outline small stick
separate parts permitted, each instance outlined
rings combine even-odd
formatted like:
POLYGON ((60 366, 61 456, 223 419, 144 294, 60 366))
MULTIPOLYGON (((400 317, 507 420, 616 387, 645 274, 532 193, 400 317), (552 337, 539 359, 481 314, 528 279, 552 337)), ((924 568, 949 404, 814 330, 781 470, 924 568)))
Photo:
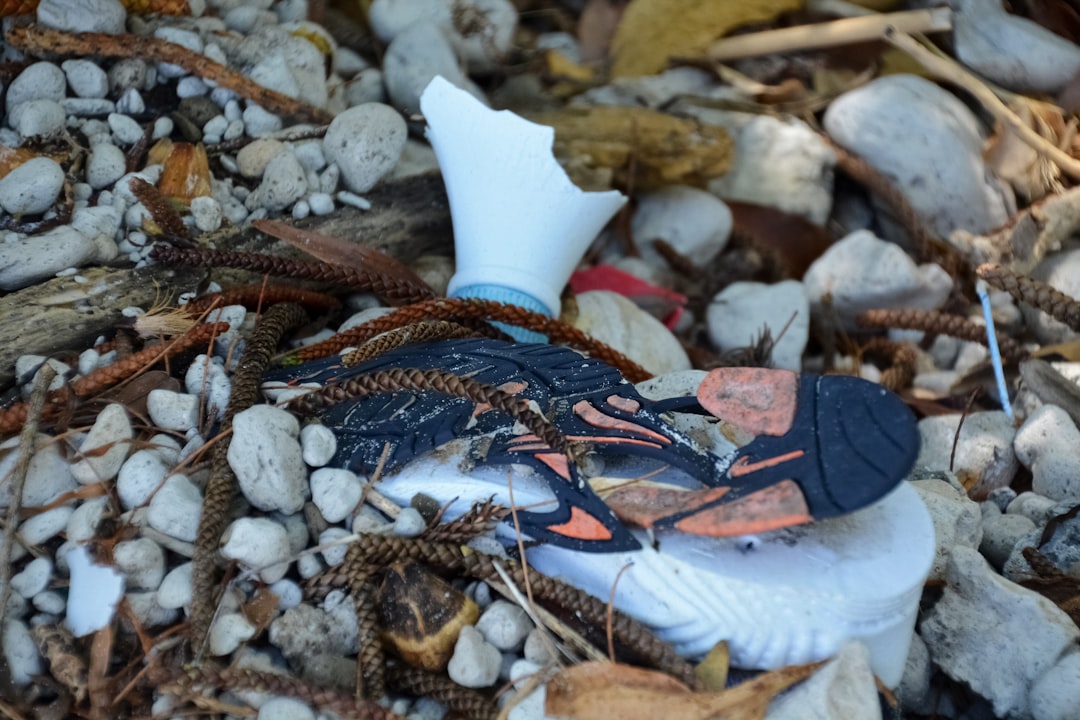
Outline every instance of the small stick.
POLYGON ((320 123, 329 123, 333 118, 332 113, 263 86, 244 75, 203 55, 177 44, 160 39, 129 34, 82 33, 74 34, 32 25, 24 27, 11 27, 4 36, 8 45, 34 56, 50 55, 89 56, 116 58, 139 58, 174 64, 189 72, 257 103, 270 112, 320 123))
POLYGON ((947 7, 847 18, 826 22, 767 31, 726 38, 713 43, 706 52, 710 60, 721 62, 761 55, 824 48, 870 41, 879 39, 889 26, 908 33, 926 33, 945 32, 952 29, 952 11, 947 7))
POLYGON ((41 366, 36 375, 26 419, 23 425, 18 448, 18 458, 11 477, 10 501, 7 510, 3 535, 0 539, 0 627, 3 627, 4 616, 10 591, 11 557, 22 499, 23 489, 31 460, 34 454, 35 442, 39 421, 44 409, 49 386, 56 374, 55 370, 46 362, 41 366))
POLYGON ((1080 180, 1080 162, 1041 136, 1031 128, 1004 103, 992 89, 953 60, 935 54, 909 35, 891 27, 884 30, 883 37, 887 42, 906 53, 922 65, 928 71, 940 79, 959 86, 967 91, 997 120, 1016 133, 1017 137, 1034 150, 1057 165, 1072 178, 1080 180))

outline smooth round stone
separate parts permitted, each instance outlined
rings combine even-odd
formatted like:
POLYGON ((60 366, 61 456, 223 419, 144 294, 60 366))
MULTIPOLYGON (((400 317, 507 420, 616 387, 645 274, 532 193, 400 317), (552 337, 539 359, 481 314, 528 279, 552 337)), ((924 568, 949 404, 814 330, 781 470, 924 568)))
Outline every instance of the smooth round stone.
POLYGON ((87 182, 95 189, 100 190, 108 187, 121 178, 126 172, 126 157, 120 148, 110 143, 99 143, 92 148, 88 162, 86 172, 87 182))
POLYGON ((364 483, 351 471, 341 468, 320 468, 312 473, 310 477, 312 500, 326 521, 330 523, 338 523, 348 517, 358 504, 363 493, 364 483))
POLYGON ((242 176, 248 178, 261 178, 269 162, 279 154, 286 151, 286 146, 281 141, 271 138, 259 138, 249 143, 239 150, 236 156, 236 160, 239 171, 242 176))
POLYGON ((295 417, 281 409, 266 405, 258 405, 237 414, 233 425, 233 437, 228 449, 228 460, 237 477, 241 492, 257 508, 265 511, 278 510, 288 515, 301 510, 308 493, 307 474, 298 440, 299 425, 295 417))
POLYGON ((262 207, 274 213, 284 210, 303 197, 307 189, 306 174, 294 155, 290 152, 281 152, 273 157, 267 165, 260 185, 247 201, 247 206, 252 210, 262 207))
POLYGON ((125 585, 128 589, 141 590, 156 590, 165 575, 165 551, 155 542, 147 538, 118 542, 113 551, 114 564, 125 576, 125 585))
POLYGON ((790 280, 772 285, 748 282, 737 282, 730 285, 714 297, 707 310, 708 333, 711 341, 718 350, 726 351, 755 345, 766 327, 775 343, 771 355, 773 367, 801 371, 801 359, 808 340, 810 320, 809 304, 803 284, 797 281, 790 280))
POLYGON ((36 215, 45 212, 55 203, 63 186, 64 171, 53 159, 38 156, 22 164, 0 179, 0 206, 10 215, 36 215))
POLYGON ((1023 93, 1056 94, 1080 71, 1080 47, 1033 21, 1004 11, 1001 0, 949 0, 953 11, 953 48, 959 61, 981 76, 1010 89, 1023 93))
POLYGON ((147 409, 151 419, 157 426, 166 429, 184 432, 198 425, 199 396, 158 388, 150 391, 147 397, 147 409))
POLYGON ((347 188, 356 193, 366 192, 393 169, 401 155, 407 136, 406 123, 399 113, 389 106, 378 103, 370 103, 345 110, 331 122, 323 139, 323 151, 327 160, 337 164, 347 188))
POLYGON ((76 480, 85 485, 114 479, 131 449, 130 441, 134 438, 134 431, 125 406, 119 403, 111 403, 101 411, 79 449, 82 458, 72 465, 72 473, 76 480))
POLYGON ((336 437, 332 431, 324 425, 317 423, 312 423, 307 425, 302 429, 300 437, 302 448, 302 455, 305 463, 312 467, 322 467, 328 463, 336 451, 337 444, 336 437))
POLYGON ((61 68, 50 62, 42 62, 33 63, 25 69, 12 81, 7 90, 6 101, 7 112, 11 114, 18 105, 31 100, 46 99, 58 102, 65 98, 66 88, 66 78, 61 68))
POLYGON ((209 651, 212 656, 221 656, 230 654, 234 651, 245 641, 251 638, 258 629, 240 613, 222 613, 213 622, 209 635, 209 651))
POLYGON ((202 507, 202 493, 186 476, 177 474, 168 477, 152 498, 147 513, 147 521, 151 528, 184 542, 193 542, 196 536, 202 507))
POLYGON ((1032 472, 1032 491, 1054 500, 1080 504, 1080 456, 1076 453, 1080 445, 1080 432, 1064 409, 1054 405, 1043 405, 1028 417, 1016 434, 1013 444, 1018 460, 1032 472))
POLYGON ((89 499, 78 506, 69 518, 66 528, 66 537, 69 542, 78 543, 83 543, 92 539, 96 535, 97 529, 110 512, 108 498, 102 497, 89 499))
POLYGON ((487 102, 481 90, 468 77, 459 65, 456 52, 446 35, 436 24, 423 19, 410 25, 395 37, 388 47, 383 60, 383 71, 384 85, 393 104, 407 115, 420 113, 420 95, 435 76, 440 75, 454 85, 468 91, 483 102, 487 102))
POLYGON ((462 0, 455 4, 448 4, 439 0, 375 0, 371 6, 368 16, 372 29, 384 43, 389 43, 416 22, 423 21, 436 24, 454 44, 462 49, 471 69, 484 69, 504 58, 511 47, 518 20, 517 10, 509 0, 462 0), (469 23, 462 23, 459 18, 471 18, 469 23))
POLYGON ((61 103, 50 99, 36 99, 22 103, 15 107, 10 116, 9 121, 14 129, 24 138, 53 135, 63 128, 66 120, 65 110, 61 103))
POLYGON ((490 687, 498 678, 502 662, 501 654, 497 648, 485 641, 482 635, 474 626, 466 625, 462 629, 455 645, 454 652, 447 667, 447 672, 451 680, 460 685, 470 688, 490 687))
POLYGON ((220 203, 212 197, 202 196, 191 199, 190 211, 196 227, 201 232, 212 232, 219 229, 223 220, 224 212, 220 203))
POLYGON ((160 583, 157 592, 159 606, 168 609, 176 609, 190 604, 192 597, 192 574, 193 564, 189 562, 181 565, 168 572, 160 583))
POLYGON ((0 238, 0 290, 16 290, 43 279, 48 278, 67 268, 80 267, 97 258, 99 251, 98 243, 69 226, 61 226, 47 232, 23 238, 10 235, 0 238))
POLYGON ((812 305, 819 307, 827 295, 830 299, 831 308, 849 330, 857 328, 855 317, 865 310, 879 308, 901 308, 936 309, 944 303, 952 289, 953 279, 937 264, 916 265, 909 255, 895 244, 878 238, 869 230, 859 230, 836 242, 809 267, 804 277, 806 293, 812 305))
POLYGON ((141 449, 131 455, 120 468, 117 478, 116 489, 122 507, 127 510, 139 507, 146 503, 163 482, 170 468, 157 450, 141 449))
POLYGON ((623 353, 655 375, 689 369, 691 365, 685 351, 675 336, 658 320, 621 295, 607 291, 590 291, 577 295, 579 314, 574 324, 577 328, 623 353))
POLYGON ((78 33, 85 32, 97 32, 111 34, 120 34, 125 32, 126 9, 118 0, 42 0, 36 9, 37 21, 46 27, 78 33))
POLYGON ((144 134, 143 128, 132 118, 122 114, 116 113, 111 113, 108 117, 108 123, 113 135, 117 142, 123 145, 131 145, 139 141, 143 138, 144 134))
POLYGON ((277 115, 269 112, 256 104, 248 102, 242 116, 248 136, 253 137, 258 137, 281 130, 283 126, 283 120, 277 115))
POLYGON ((62 62, 61 67, 66 76, 69 87, 77 96, 87 98, 103 98, 107 95, 109 87, 107 73, 98 64, 88 60, 78 59, 72 59, 62 62))
POLYGON ((972 412, 965 417, 954 452, 954 442, 960 420, 960 414, 939 415, 924 418, 918 422, 921 444, 915 467, 925 467, 935 470, 945 470, 951 467, 973 499, 981 500, 994 489, 1008 485, 1013 480, 1019 464, 1013 449, 1013 441, 1016 433, 1012 420, 1001 411, 972 412))
POLYGON ((733 222, 731 212, 726 205, 713 194, 688 186, 672 186, 644 195, 640 198, 632 220, 633 238, 646 262, 663 266, 664 261, 653 245, 654 240, 664 240, 682 255, 701 267, 707 264, 727 245, 733 222))
POLYGON ((831 103, 824 117, 824 126, 833 140, 890 178, 927 225, 939 237, 947 238, 953 230, 961 229, 976 234, 985 233, 1001 225, 1008 219, 1015 204, 1010 191, 992 177, 982 160, 983 134, 977 118, 960 100, 934 83, 913 75, 893 75, 880 78, 842 95, 831 103))
MULTIPOLYGON (((27 507, 38 507, 50 503, 61 495, 77 488, 62 444, 51 437, 40 433, 35 437, 34 452, 31 457, 25 478, 22 496, 22 506, 27 507)), ((0 445, 3 450, 0 460, 0 478, 10 477, 19 458, 19 439, 17 435, 0 445)), ((0 484, 0 507, 6 507, 10 502, 11 484, 3 480, 0 484)))
POLYGON ((24 598, 29 599, 46 589, 51 576, 53 567, 50 558, 42 556, 31 561, 19 572, 10 578, 10 588, 24 598))
POLYGON ((476 628, 483 636, 486 641, 502 651, 517 651, 521 649, 529 632, 534 629, 534 625, 524 610, 517 605, 503 600, 497 600, 487 607, 476 623, 476 628))
POLYGON ((221 552, 223 557, 234 560, 251 569, 258 569, 260 578, 265 582, 275 582, 283 577, 288 568, 290 550, 287 531, 282 525, 267 518, 240 518, 232 523, 223 534, 221 552))

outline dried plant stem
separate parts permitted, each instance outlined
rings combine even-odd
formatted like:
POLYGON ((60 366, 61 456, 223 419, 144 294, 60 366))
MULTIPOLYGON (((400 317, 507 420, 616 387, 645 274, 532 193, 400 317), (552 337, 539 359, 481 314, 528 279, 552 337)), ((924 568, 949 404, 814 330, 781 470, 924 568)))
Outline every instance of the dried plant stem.
POLYGON ((557 452, 566 453, 570 444, 560 431, 542 415, 531 408, 528 401, 489 385, 445 371, 395 368, 388 370, 359 375, 339 383, 328 385, 320 390, 304 395, 289 403, 289 409, 304 415, 314 415, 327 406, 353 398, 400 390, 429 390, 470 399, 477 403, 485 403, 504 412, 520 422, 557 452))
POLYGON ((159 244, 152 250, 152 257, 159 262, 214 268, 231 267, 272 275, 327 282, 354 289, 368 291, 393 305, 402 305, 432 299, 433 293, 429 287, 419 285, 383 273, 314 261, 291 260, 286 258, 265 254, 205 249, 182 249, 159 244))
POLYGON ((431 698, 445 705, 451 714, 464 717, 470 720, 490 720, 497 716, 497 708, 492 700, 476 691, 465 688, 453 682, 446 676, 396 663, 387 668, 386 679, 389 686, 394 690, 411 696, 431 698))
POLYGON ((976 271, 978 276, 994 287, 1007 292, 1017 300, 1037 308, 1055 319, 1068 325, 1073 331, 1080 332, 1080 301, 1060 291, 1045 283, 1018 273, 1002 265, 986 263, 978 267, 976 271))
MULTIPOLYGON (((142 350, 114 363, 76 379, 64 387, 49 393, 42 415, 43 420, 52 419, 60 409, 73 399, 89 397, 131 377, 158 362, 170 358, 195 346, 228 329, 228 323, 211 323, 196 326, 186 333, 165 344, 142 350)), ((18 403, 0 412, 0 436, 9 435, 19 431, 28 416, 28 404, 18 403)))
POLYGON ((899 392, 909 387, 914 379, 917 354, 915 347, 908 343, 899 343, 883 338, 872 338, 863 348, 863 353, 879 355, 887 358, 890 365, 881 372, 880 384, 890 390, 899 392))
POLYGON ((909 55, 936 77, 959 86, 968 92, 997 120, 1014 132, 1018 138, 1042 156, 1059 166, 1066 174, 1075 179, 1080 179, 1080 161, 1070 155, 1042 137, 1008 107, 989 86, 951 59, 934 53, 911 36, 894 28, 888 28, 883 35, 884 40, 909 55))
POLYGON ((23 490, 30 463, 34 453, 36 436, 40 419, 44 410, 49 386, 56 374, 55 370, 46 362, 36 373, 26 418, 21 431, 16 463, 11 475, 9 490, 9 498, 2 538, 0 538, 0 628, 4 627, 4 618, 10 593, 11 563, 11 556, 21 508, 23 490))
POLYGON ((483 337, 481 330, 450 321, 420 321, 387 332, 374 338, 355 350, 342 357, 342 364, 347 367, 353 366, 404 345, 443 339, 483 337))
POLYGON ((158 187, 135 175, 128 184, 131 192, 150 214, 151 218, 165 234, 186 238, 188 234, 188 230, 179 214, 173 206, 169 199, 164 196, 158 187))
POLYGON ((137 58, 178 65, 190 73, 257 103, 270 112, 318 123, 328 123, 334 118, 329 112, 260 85, 243 74, 180 45, 156 38, 125 34, 113 35, 102 33, 71 33, 46 28, 39 25, 10 27, 5 36, 8 45, 34 56, 56 55, 81 57, 88 56, 115 58, 137 58))
POLYGON ((242 305, 251 310, 280 303, 295 303, 315 312, 324 313, 340 308, 341 302, 337 298, 322 292, 300 288, 289 285, 269 283, 258 283, 200 296, 183 307, 193 314, 201 314, 213 306, 222 307, 229 305, 242 305))
POLYGON ((878 39, 886 27, 892 26, 905 32, 914 33, 946 32, 952 28, 952 11, 946 7, 868 15, 742 35, 723 39, 713 43, 706 52, 710 60, 722 62, 747 57, 812 49, 818 49, 871 41, 878 39))
POLYGON ((509 510, 503 506, 494 503, 493 499, 489 498, 485 502, 475 504, 464 514, 451 522, 430 525, 420 537, 431 542, 452 543, 463 544, 488 531, 496 524, 501 521, 509 514, 509 510))
MULTIPOLYGON (((200 655, 214 615, 217 600, 215 559, 221 535, 228 519, 227 514, 236 486, 236 478, 227 460, 228 443, 220 442, 213 447, 211 459, 211 472, 204 495, 193 555, 192 585, 193 590, 188 637, 194 650, 200 655)), ((269 366, 279 341, 288 330, 307 321, 307 314, 296 304, 280 304, 270 308, 261 319, 255 329, 233 377, 230 395, 221 425, 221 433, 230 430, 236 414, 254 404, 258 398, 261 376, 269 366)))
POLYGON ((275 696, 283 696, 295 698, 321 711, 330 711, 340 718, 358 720, 404 720, 401 716, 386 709, 373 702, 367 702, 330 688, 321 687, 304 680, 274 673, 205 664, 201 666, 187 666, 173 673, 172 677, 159 686, 159 691, 166 694, 196 696, 207 690, 216 690, 220 692, 255 691, 275 696))
MULTIPOLYGON (((392 562, 408 560, 426 563, 443 571, 462 574, 477 579, 499 581, 499 575, 495 565, 496 558, 456 544, 434 543, 420 539, 364 534, 350 547, 343 564, 314 579, 313 589, 316 594, 329 587, 352 586, 351 577, 368 573, 370 567, 382 567, 392 562)), ((582 591, 531 569, 525 570, 519 565, 500 560, 516 585, 523 586, 528 583, 536 600, 558 607, 593 627, 602 627, 606 621, 607 604, 582 591)), ((616 641, 644 663, 668 673, 691 687, 699 686, 691 664, 679 656, 672 647, 661 641, 643 624, 615 611, 611 630, 616 641)))
POLYGON ((438 298, 415 303, 336 335, 325 341, 309 346, 290 355, 293 360, 305 361, 333 354, 347 347, 359 345, 384 332, 420 321, 437 319, 457 321, 491 319, 530 329, 547 335, 552 342, 566 344, 618 368, 630 382, 640 382, 653 376, 649 372, 613 348, 590 337, 585 333, 563 322, 517 306, 487 300, 454 298, 438 298))
MULTIPOLYGON (((863 312, 856 318, 860 325, 918 330, 935 335, 944 335, 987 345, 986 328, 965 317, 928 310, 904 309, 876 309, 863 312)), ((1027 358, 1028 353, 1018 342, 998 331, 997 338, 1002 355, 1009 363, 1017 363, 1027 358)))

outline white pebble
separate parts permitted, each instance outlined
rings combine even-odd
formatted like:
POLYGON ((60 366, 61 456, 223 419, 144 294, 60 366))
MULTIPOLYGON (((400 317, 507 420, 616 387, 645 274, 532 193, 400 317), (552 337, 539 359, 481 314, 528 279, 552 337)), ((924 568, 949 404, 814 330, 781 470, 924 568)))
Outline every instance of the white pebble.
POLYGON ((101 143, 94 146, 91 151, 86 170, 87 182, 95 189, 102 189, 111 185, 121 178, 126 172, 126 159, 122 150, 111 143, 101 143))
POLYGON ((18 531, 21 540, 25 545, 32 546, 40 545, 64 531, 73 512, 73 508, 69 506, 61 506, 43 512, 27 519, 19 526, 18 531))
POLYGON ((87 98, 103 98, 107 95, 109 86, 107 73, 96 63, 82 59, 71 59, 64 61, 61 65, 71 89, 77 96, 87 98))
POLYGON ((143 128, 135 120, 128 116, 118 113, 111 113, 108 117, 108 123, 114 137, 119 144, 124 145, 131 145, 139 141, 143 138, 144 134, 143 128))
POLYGON ((98 528, 104 519, 109 508, 109 499, 105 497, 87 499, 76 508, 69 518, 66 527, 66 537, 69 542, 80 543, 88 541, 95 537, 98 528))
POLYGON ((98 32, 110 34, 119 34, 125 32, 126 9, 118 0, 42 0, 37 7, 36 13, 38 22, 47 27, 79 33, 90 32, 98 32))
POLYGON ((113 559, 116 566, 125 576, 127 588, 135 590, 157 590, 165 574, 165 557, 163 549, 155 542, 147 538, 139 539, 117 543, 113 551, 113 559))
MULTIPOLYGON (((75 489, 77 485, 70 471, 70 466, 62 450, 64 445, 55 439, 40 433, 35 439, 34 446, 35 450, 30 460, 23 489, 23 507, 37 507, 50 503, 61 495, 75 489)), ((0 508, 10 504, 10 485, 6 480, 12 473, 20 455, 15 449, 20 444, 17 436, 0 445, 0 449, 5 453, 0 460, 0 489, 0 508)))
POLYGON ((687 186, 671 186, 641 196, 634 212, 632 223, 633 237, 644 259, 655 265, 662 265, 663 260, 652 243, 658 239, 666 241, 677 251, 700 267, 710 262, 727 244, 733 224, 731 211, 721 200, 711 193, 687 186))
POLYGON ((343 190, 338 192, 336 196, 338 200, 344 204, 354 207, 361 210, 370 210, 372 206, 370 201, 354 193, 343 190))
POLYGON ((474 626, 468 625, 463 627, 456 642, 454 652, 447 666, 447 672, 451 680, 462 686, 472 688, 490 687, 498 678, 502 662, 502 656, 498 649, 484 640, 480 632, 474 626))
POLYGON ((144 112, 146 108, 145 103, 139 91, 134 87, 129 87, 116 102, 116 111, 128 115, 138 115, 144 112))
POLYGON ((140 449, 131 455, 122 465, 117 476, 117 494, 124 509, 129 510, 144 505, 164 481, 170 468, 158 451, 150 449, 140 449))
POLYGON ((281 579, 269 585, 269 588, 279 599, 278 609, 285 610, 298 605, 303 601, 304 596, 304 592, 302 587, 294 581, 289 579, 281 579))
POLYGON ((18 573, 10 578, 10 588, 24 598, 29 599, 46 589, 52 573, 52 562, 48 557, 42 556, 31 561, 18 573))
POLYGON ((9 115, 19 105, 30 100, 47 99, 58 102, 64 99, 66 90, 66 79, 62 70, 56 65, 50 62, 37 62, 26 67, 10 84, 7 90, 6 101, 6 108, 9 115))
POLYGON ((579 329, 622 352, 654 374, 660 374, 689 369, 690 363, 688 356, 676 337, 658 320, 624 296, 608 291, 590 291, 577 295, 579 314, 574 324, 579 329), (641 342, 644 337, 650 338, 647 343, 641 342))
POLYGON ((0 180, 0 206, 10 215, 35 215, 45 212, 55 203, 63 186, 64 171, 54 160, 44 157, 35 157, 12 170, 0 180))
POLYGON ((211 627, 209 635, 209 651, 212 656, 221 656, 230 654, 234 651, 245 641, 254 636, 257 628, 241 614, 229 612, 220 614, 214 621, 211 627))
POLYGON ((125 407, 119 403, 111 403, 100 412, 79 450, 83 458, 72 465, 72 474, 79 483, 88 484, 110 480, 116 476, 130 449, 130 441, 135 435, 125 407))
POLYGON ((315 720, 316 716, 309 706, 295 699, 284 697, 274 697, 262 704, 259 708, 256 720, 315 720))
POLYGON ((348 545, 344 543, 336 542, 348 536, 350 533, 343 528, 337 527, 330 527, 323 531, 319 536, 319 545, 324 547, 321 551, 324 561, 330 566, 337 566, 344 562, 345 555, 348 549, 348 545))
POLYGON ((304 196, 307 189, 306 174, 295 157, 291 152, 283 152, 274 156, 266 166, 261 184, 249 198, 246 204, 249 209, 254 209, 260 206, 274 212, 285 209, 304 196))
POLYGON ((1080 446, 1080 432, 1067 413, 1057 405, 1043 405, 1030 415, 1018 431, 1014 439, 1014 447, 1018 460, 1032 472, 1032 491, 1057 501, 1080 502, 1080 459, 1077 455, 1077 450, 1080 446))
POLYGON ((916 265, 909 255, 895 244, 878 238, 869 231, 861 229, 836 242, 810 266, 804 277, 805 288, 812 305, 820 305, 826 296, 831 296, 831 306, 847 328, 855 328, 855 316, 864 310, 876 308, 911 308, 932 310, 941 306, 949 296, 954 281, 940 266, 933 264, 916 265))
POLYGON ((321 467, 327 464, 336 452, 337 444, 335 434, 327 427, 319 423, 310 423, 301 430, 300 438, 303 458, 306 464, 312 467, 321 467))
POLYGON ((259 577, 265 582, 274 582, 281 579, 287 571, 290 549, 287 531, 281 524, 266 518, 240 518, 232 523, 223 535, 221 554, 225 557, 236 561, 250 569, 260 570, 259 577))
POLYGON ((222 141, 229 141, 238 139, 244 135, 245 129, 243 121, 239 119, 230 121, 224 132, 222 134, 222 141))
POLYGON ((30 138, 40 136, 50 136, 58 132, 64 127, 66 115, 65 100, 64 104, 48 99, 38 99, 25 102, 15 107, 8 119, 14 129, 24 138, 30 138))
POLYGON ((1001 411, 969 413, 964 420, 954 452, 954 443, 960 418, 959 414, 940 415, 921 419, 918 424, 921 441, 916 466, 945 471, 951 466, 969 489, 970 496, 981 500, 990 491, 1010 484, 1018 468, 1017 458, 1013 450, 1015 431, 1012 421, 1001 411))
POLYGON ((491 645, 503 651, 518 651, 524 643, 526 637, 535 626, 522 608, 512 603, 502 600, 496 600, 482 614, 476 624, 477 629, 491 645))
POLYGON ((190 561, 175 568, 168 573, 161 582, 157 591, 157 601, 160 606, 167 609, 177 609, 189 605, 192 598, 192 573, 193 565, 190 561))
POLYGON ((329 215, 335 209, 333 199, 329 194, 322 192, 316 192, 311 194, 306 198, 312 212, 318 216, 329 215))
POLYGON ((203 131, 206 136, 222 136, 225 130, 228 126, 228 121, 223 115, 219 114, 214 116, 204 124, 203 131))
POLYGON ((296 220, 302 220, 310 215, 311 209, 307 201, 303 199, 299 199, 293 206, 291 212, 292 218, 296 220))
POLYGON ((30 684, 34 680, 34 676, 40 675, 43 671, 43 662, 26 623, 11 617, 4 622, 0 639, 9 677, 10 682, 17 686, 30 684))
POLYGON ((393 534, 403 537, 415 537, 424 532, 427 528, 427 524, 422 515, 415 508, 409 507, 404 507, 400 512, 394 522, 393 529, 393 534))
MULTIPOLYGON (((159 39, 178 44, 197 53, 201 53, 203 49, 203 42, 198 33, 171 26, 161 26, 154 31, 154 37, 159 39)), ((159 75, 165 78, 178 78, 186 75, 187 71, 178 66, 166 63, 157 63, 157 70, 159 75)))
POLYGON ((258 137, 281 130, 283 126, 283 121, 278 115, 270 113, 254 103, 249 102, 243 112, 243 119, 247 134, 251 137, 258 137))
POLYGON ((264 511, 279 510, 288 515, 302 510, 308 491, 307 476, 298 439, 299 425, 295 417, 282 409, 267 405, 258 405, 237 414, 233 423, 233 435, 227 455, 229 463, 237 477, 241 492, 257 508, 264 511))
POLYGON ((347 469, 323 467, 311 473, 310 481, 312 500, 326 521, 330 523, 337 523, 348 517, 359 502, 363 493, 364 483, 353 473, 347 469))
POLYGON ((272 138, 259 138, 246 145, 238 151, 236 158, 237 165, 241 175, 247 178, 261 178, 270 160, 286 150, 286 146, 279 140, 272 138))
POLYGON ((129 592, 125 596, 125 600, 135 619, 144 627, 156 627, 170 624, 176 621, 179 612, 175 610, 161 607, 157 602, 157 592, 129 592))
POLYGON ((725 351, 753 346, 767 328, 775 344, 771 353, 772 367, 800 371, 802 366, 801 358, 808 340, 810 320, 809 303, 802 283, 790 280, 771 285, 751 282, 734 282, 714 297, 708 307, 707 313, 709 338, 718 350, 725 351))
POLYGON ((219 202, 211 197, 201 196, 192 199, 190 205, 191 214, 197 229, 202 232, 213 232, 220 228, 223 217, 223 211, 219 202))
POLYGON ((42 613, 46 613, 54 616, 58 619, 65 612, 66 606, 66 600, 64 596, 58 592, 54 591, 43 591, 34 596, 32 602, 35 609, 42 613))
POLYGON ((158 388, 150 391, 147 398, 147 406, 150 417, 156 425, 165 429, 174 430, 184 432, 198 425, 199 398, 197 396, 158 388))
POLYGON ((176 87, 176 94, 178 98, 185 98, 203 96, 209 91, 209 86, 200 78, 193 76, 186 76, 179 80, 176 87))
POLYGON ((231 390, 231 382, 228 375, 223 366, 222 358, 209 358, 201 353, 193 361, 185 374, 185 388, 189 394, 205 397, 206 413, 211 416, 222 417, 227 404, 231 390))
POLYGON ((419 100, 421 94, 435 76, 442 76, 450 83, 467 91, 486 104, 482 91, 472 82, 459 65, 458 54, 444 31, 440 27, 426 19, 420 19, 410 25, 397 35, 388 46, 383 58, 383 83, 393 104, 407 114, 420 113, 419 100))
POLYGON ((150 527, 174 538, 187 542, 193 542, 196 538, 202 503, 201 490, 185 476, 179 474, 168 477, 152 498, 147 513, 147 521, 150 527))
POLYGON ((400 157, 407 135, 407 128, 404 120, 398 112, 389 106, 378 103, 370 103, 349 109, 339 114, 331 123, 323 139, 323 152, 328 161, 336 163, 349 190, 358 193, 366 192, 393 169, 400 157))

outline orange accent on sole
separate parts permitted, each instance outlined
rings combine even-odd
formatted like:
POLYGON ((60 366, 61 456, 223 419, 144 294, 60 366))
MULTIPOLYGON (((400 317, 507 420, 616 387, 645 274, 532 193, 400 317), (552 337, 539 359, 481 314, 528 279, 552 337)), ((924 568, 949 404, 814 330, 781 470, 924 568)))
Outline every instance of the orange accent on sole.
MULTIPOLYGON (((567 457, 564 454, 547 452, 548 453, 538 453, 533 456, 550 468, 565 481, 570 482, 571 479, 567 457)), ((544 448, 548 448, 545 444, 544 448)))
POLYGON ((678 521, 674 527, 680 531, 698 535, 717 537, 733 536, 768 531, 813 521, 802 492, 793 480, 785 480, 765 488, 737 500, 712 507, 678 521))
POLYGON ((697 392, 698 402, 712 415, 757 435, 783 436, 794 423, 800 379, 793 371, 758 368, 718 368, 709 372, 700 385, 697 392))
POLYGON ((805 450, 796 450, 782 455, 778 455, 755 463, 749 463, 749 458, 744 457, 739 459, 729 470, 729 475, 733 478, 743 477, 763 469, 774 467, 788 461, 796 459, 805 455, 805 450))
POLYGON ((621 430, 638 434, 651 438, 665 445, 671 443, 670 439, 654 431, 632 422, 612 417, 605 414, 585 400, 581 400, 573 406, 574 413, 580 417, 588 424, 600 428, 621 430))
POLYGON ((551 525, 546 528, 550 531, 569 538, 583 540, 598 541, 609 540, 612 536, 609 530, 597 519, 575 505, 571 510, 571 519, 565 523, 558 525, 551 525))
POLYGON ((622 522, 645 528, 651 528, 656 522, 672 515, 689 511, 695 507, 719 500, 731 490, 726 487, 720 487, 701 490, 671 489, 654 487, 628 486, 617 489, 603 497, 605 502, 622 522))
POLYGON ((635 400, 621 396, 616 394, 612 394, 606 398, 607 403, 618 410, 630 413, 635 413, 639 411, 641 407, 640 403, 635 400))

